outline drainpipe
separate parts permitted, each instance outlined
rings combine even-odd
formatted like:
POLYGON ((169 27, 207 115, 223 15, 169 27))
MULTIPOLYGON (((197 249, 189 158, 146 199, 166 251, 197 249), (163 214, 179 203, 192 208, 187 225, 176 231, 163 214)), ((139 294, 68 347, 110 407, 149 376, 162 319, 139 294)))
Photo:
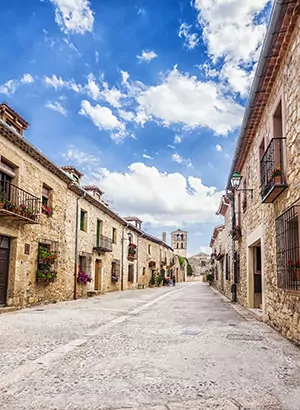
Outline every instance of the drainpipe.
POLYGON ((124 287, 123 281, 124 279, 123 268, 124 270, 124 260, 123 262, 124 256, 124 231, 129 225, 130 224, 126 223, 126 226, 123 226, 122 233, 122 244, 121 261, 121 276, 120 291, 123 291, 124 287))
POLYGON ((77 271, 78 251, 78 240, 79 220, 79 201, 82 197, 86 196, 86 193, 81 194, 83 195, 77 197, 76 202, 76 217, 75 244, 74 272, 74 293, 73 297, 75 301, 77 298, 77 271))

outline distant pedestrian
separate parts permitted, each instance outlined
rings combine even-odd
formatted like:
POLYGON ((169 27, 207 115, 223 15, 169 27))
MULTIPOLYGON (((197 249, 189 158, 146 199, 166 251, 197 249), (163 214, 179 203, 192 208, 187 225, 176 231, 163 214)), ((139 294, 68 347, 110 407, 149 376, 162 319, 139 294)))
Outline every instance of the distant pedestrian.
POLYGON ((170 279, 169 274, 166 279, 166 283, 168 287, 169 286, 170 288, 170 279))
POLYGON ((173 286, 177 285, 176 284, 176 278, 174 275, 172 279, 173 286))

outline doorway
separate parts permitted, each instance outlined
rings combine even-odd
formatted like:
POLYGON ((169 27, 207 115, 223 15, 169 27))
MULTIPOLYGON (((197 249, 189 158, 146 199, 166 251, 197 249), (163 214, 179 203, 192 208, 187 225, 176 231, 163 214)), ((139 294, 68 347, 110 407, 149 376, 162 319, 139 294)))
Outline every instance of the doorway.
POLYGON ((249 247, 249 274, 248 279, 249 277, 248 284, 248 306, 251 308, 262 309, 263 300, 262 272, 262 257, 261 244, 260 240, 249 247))
POLYGON ((9 265, 10 245, 10 238, 2 236, 0 236, 0 305, 5 305, 6 303, 7 290, 8 280, 9 265))
POLYGON ((254 279, 254 308, 261 308, 262 306, 262 282, 261 261, 261 248, 260 244, 254 248, 254 252, 253 254, 254 258, 253 262, 254 270, 253 269, 254 279))
POLYGON ((102 279, 102 261, 98 259, 95 262, 95 290, 97 291, 101 291, 102 279))

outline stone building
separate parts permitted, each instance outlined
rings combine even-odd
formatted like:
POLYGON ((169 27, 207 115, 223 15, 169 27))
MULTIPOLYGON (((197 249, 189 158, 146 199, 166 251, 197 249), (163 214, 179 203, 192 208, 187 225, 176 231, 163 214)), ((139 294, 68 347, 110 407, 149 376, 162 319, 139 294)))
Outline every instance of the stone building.
POLYGON ((188 261, 191 266, 193 270, 193 276, 202 279, 202 281, 205 281, 206 275, 208 272, 209 274, 210 257, 208 254, 201 252, 188 258, 188 261))
POLYGON ((231 261, 233 273, 230 282, 237 286, 237 301, 248 308, 261 309, 264 320, 288 338, 300 345, 300 222, 299 218, 300 210, 300 92, 300 1, 283 1, 274 5, 268 30, 251 90, 231 168, 227 188, 231 193, 232 230, 232 251, 235 256, 231 261), (230 180, 236 170, 238 179, 242 176, 241 185, 232 187, 230 180))
POLYGON ((141 231, 141 220, 130 218, 126 220, 109 208, 102 198, 103 193, 98 186, 81 186, 82 173, 73 166, 58 167, 23 137, 23 131, 27 129, 29 124, 5 103, 0 105, 0 305, 21 307, 33 304, 53 302, 88 296, 88 294, 136 288, 140 285, 148 286, 154 270, 156 274, 160 272, 161 267, 166 266, 177 274, 179 282, 184 279, 180 272, 180 264, 171 247, 161 240, 141 231))
POLYGON ((172 232, 171 235, 171 241, 172 249, 173 247, 175 253, 180 256, 186 258, 187 256, 187 231, 184 231, 180 229, 177 230, 172 232))

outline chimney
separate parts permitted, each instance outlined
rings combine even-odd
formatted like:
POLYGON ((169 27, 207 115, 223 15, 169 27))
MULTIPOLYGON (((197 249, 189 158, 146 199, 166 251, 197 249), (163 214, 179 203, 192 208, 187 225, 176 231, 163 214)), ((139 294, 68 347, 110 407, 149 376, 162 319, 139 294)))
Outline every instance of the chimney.
POLYGON ((166 243, 166 232, 163 232, 162 235, 162 241, 166 243))
POLYGON ((0 119, 15 130, 18 134, 23 135, 23 131, 28 129, 29 124, 15 111, 5 102, 4 102, 0 104, 0 119))
POLYGON ((67 173, 73 180, 73 181, 79 185, 80 185, 80 181, 81 179, 84 175, 73 166, 71 165, 67 165, 69 166, 62 166, 61 169, 67 173))

